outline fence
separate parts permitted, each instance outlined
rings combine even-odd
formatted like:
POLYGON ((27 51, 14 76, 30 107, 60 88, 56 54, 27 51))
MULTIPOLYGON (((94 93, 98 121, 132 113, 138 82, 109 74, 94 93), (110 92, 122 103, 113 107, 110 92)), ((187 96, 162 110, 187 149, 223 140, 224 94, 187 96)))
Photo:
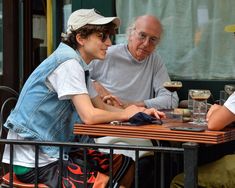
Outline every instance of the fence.
MULTIPOLYGON (((135 183, 134 181, 135 188, 138 188, 138 173, 139 168, 138 164, 139 158, 139 151, 150 151, 154 152, 154 166, 153 164, 154 172, 154 177, 156 177, 154 182, 156 187, 166 188, 165 181, 166 176, 171 176, 165 173, 165 167, 164 163, 166 154, 173 154, 174 156, 178 156, 174 154, 183 154, 188 147, 187 146, 182 148, 180 147, 173 147, 155 146, 151 147, 123 145, 96 144, 81 143, 71 142, 48 142, 30 141, 14 140, 0 139, 0 145, 6 144, 10 144, 10 166, 9 164, 10 182, 9 187, 13 187, 13 147, 15 145, 34 145, 35 147, 35 188, 38 184, 38 158, 39 146, 43 145, 46 146, 55 146, 60 148, 60 156, 59 160, 60 160, 59 164, 62 164, 63 156, 63 147, 68 146, 83 148, 84 150, 84 172, 86 172, 87 166, 87 157, 86 149, 108 149, 110 156, 109 165, 110 163, 109 174, 110 177, 109 182, 109 187, 113 187, 112 182, 113 173, 112 170, 112 156, 115 150, 131 150, 135 152, 135 183), (159 170, 159 164, 160 166, 160 174, 158 174, 159 170), (160 181, 160 185, 157 181, 158 178, 160 181)), ((62 181, 62 165, 60 165, 59 180, 62 181)), ((86 181, 85 181, 87 177, 85 175, 84 180, 84 187, 86 187, 86 181)), ((193 156, 194 154, 188 150, 188 154, 193 156)), ((172 169, 169 171, 167 172, 172 172, 172 169)), ((192 184, 190 181, 189 183, 191 186, 192 184)), ((167 167, 173 167, 172 166, 167 167)))

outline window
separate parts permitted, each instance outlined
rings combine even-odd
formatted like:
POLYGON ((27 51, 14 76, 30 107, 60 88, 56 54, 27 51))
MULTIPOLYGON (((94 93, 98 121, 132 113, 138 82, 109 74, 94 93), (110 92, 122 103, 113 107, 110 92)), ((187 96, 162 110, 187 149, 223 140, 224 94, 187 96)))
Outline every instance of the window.
POLYGON ((63 3, 63 32, 66 32, 67 28, 67 22, 69 17, 72 12, 72 5, 71 0, 64 0, 63 3))
POLYGON ((152 14, 156 16, 161 20, 164 30, 163 38, 157 49, 158 52, 164 60, 172 79, 199 80, 230 80, 235 79, 235 70, 234 66, 235 62, 235 40, 233 34, 224 32, 224 26, 231 24, 235 24, 235 11, 233 11, 235 4, 235 0, 167 0, 141 0, 137 1, 131 0, 116 0, 117 14, 122 20, 122 24, 119 31, 121 37, 130 21, 137 16, 145 14, 152 14))

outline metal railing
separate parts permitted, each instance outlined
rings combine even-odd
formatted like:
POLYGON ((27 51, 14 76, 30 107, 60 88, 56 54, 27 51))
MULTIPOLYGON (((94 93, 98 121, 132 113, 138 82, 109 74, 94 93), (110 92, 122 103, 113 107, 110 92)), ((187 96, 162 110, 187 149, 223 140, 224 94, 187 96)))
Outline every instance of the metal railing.
MULTIPOLYGON (((86 178, 87 159, 86 154, 87 156, 86 149, 105 149, 109 151, 110 156, 109 165, 110 163, 109 174, 109 187, 113 187, 112 183, 113 183, 112 179, 113 175, 112 166, 112 156, 115 150, 130 150, 135 152, 135 183, 134 181, 135 188, 138 188, 138 176, 139 164, 138 166, 139 158, 139 151, 150 151, 154 153, 154 161, 155 161, 153 166, 154 170, 154 177, 159 176, 158 172, 159 172, 156 168, 157 164, 156 163, 160 161, 160 187, 165 188, 164 182, 165 176, 170 174, 165 174, 164 161, 164 157, 166 153, 175 155, 176 154, 181 154, 185 153, 185 148, 187 149, 187 147, 174 147, 154 146, 146 146, 124 145, 118 145, 85 143, 69 142, 63 142, 31 141, 0 139, 0 145, 9 144, 10 146, 10 166, 9 164, 10 182, 9 187, 13 187, 13 155, 14 145, 31 145, 35 146, 35 188, 38 184, 38 158, 39 146, 54 146, 59 147, 60 154, 59 157, 60 170, 59 175, 59 181, 62 181, 62 169, 63 151, 63 147, 69 146, 70 147, 78 147, 84 149, 84 165, 83 169, 85 173, 84 182, 86 188, 86 182, 87 176, 86 178), (161 158, 158 161, 159 157, 161 158)), ((154 181, 155 185, 159 182, 154 181)), ((189 182, 190 185, 193 182, 189 182)), ((154 186, 157 187, 159 186, 154 186)))

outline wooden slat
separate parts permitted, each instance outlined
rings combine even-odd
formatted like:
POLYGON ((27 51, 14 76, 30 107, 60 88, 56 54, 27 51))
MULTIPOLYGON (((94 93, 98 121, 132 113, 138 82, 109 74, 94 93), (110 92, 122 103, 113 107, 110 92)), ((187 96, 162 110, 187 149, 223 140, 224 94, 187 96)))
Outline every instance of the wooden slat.
POLYGON ((125 126, 105 124, 93 125, 75 124, 74 130, 74 134, 83 134, 97 136, 111 136, 118 137, 141 138, 147 139, 166 140, 170 141, 189 142, 194 142, 201 143, 216 144, 225 142, 235 140, 235 128, 226 129, 223 131, 211 131, 207 130, 203 132, 181 131, 176 131, 170 130, 170 127, 179 126, 185 126, 190 127, 195 126, 188 123, 172 122, 165 122, 164 125, 155 125, 133 126, 125 126))

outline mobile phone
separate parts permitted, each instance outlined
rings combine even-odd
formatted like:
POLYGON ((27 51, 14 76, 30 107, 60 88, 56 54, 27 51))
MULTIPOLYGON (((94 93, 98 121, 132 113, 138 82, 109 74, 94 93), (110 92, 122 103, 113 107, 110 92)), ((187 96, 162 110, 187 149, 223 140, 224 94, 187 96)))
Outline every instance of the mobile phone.
POLYGON ((202 132, 206 130, 205 129, 204 127, 170 127, 171 130, 186 131, 198 132, 202 132))

